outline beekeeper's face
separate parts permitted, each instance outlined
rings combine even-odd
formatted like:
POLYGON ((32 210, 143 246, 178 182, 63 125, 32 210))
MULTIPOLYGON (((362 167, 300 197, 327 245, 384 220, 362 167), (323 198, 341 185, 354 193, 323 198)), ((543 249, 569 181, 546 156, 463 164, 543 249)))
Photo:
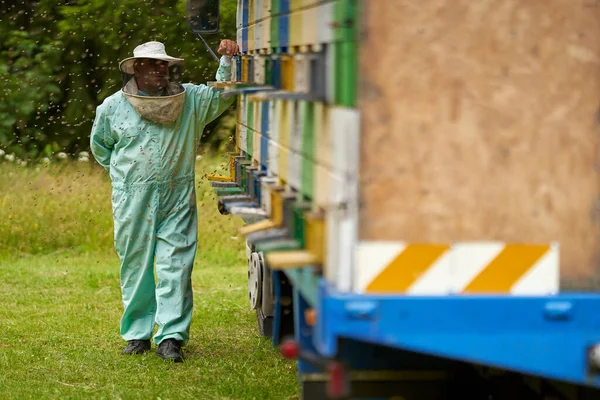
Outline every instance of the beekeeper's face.
POLYGON ((139 88, 150 93, 154 93, 159 91, 166 87, 168 75, 168 62, 154 59, 143 58, 137 60, 134 64, 134 69, 139 88))

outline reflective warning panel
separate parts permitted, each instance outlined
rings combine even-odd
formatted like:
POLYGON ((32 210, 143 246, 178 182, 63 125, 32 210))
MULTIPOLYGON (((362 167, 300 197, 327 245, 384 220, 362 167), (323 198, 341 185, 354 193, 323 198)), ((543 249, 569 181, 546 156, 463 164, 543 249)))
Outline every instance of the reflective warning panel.
POLYGON ((554 293, 559 291, 559 255, 558 246, 554 244, 518 244, 487 242, 474 242, 446 244, 420 244, 389 242, 360 242, 357 247, 355 270, 355 291, 363 293, 382 294, 398 293, 418 295, 461 294, 495 294, 536 295, 554 293))

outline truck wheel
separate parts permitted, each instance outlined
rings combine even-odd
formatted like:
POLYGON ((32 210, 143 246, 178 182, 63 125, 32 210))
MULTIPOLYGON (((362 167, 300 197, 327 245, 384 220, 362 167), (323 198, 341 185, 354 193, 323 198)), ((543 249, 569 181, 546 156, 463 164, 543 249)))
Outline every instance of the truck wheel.
POLYGON ((248 258, 248 293, 251 306, 256 312, 257 321, 259 333, 266 338, 272 338, 273 330, 273 309, 272 282, 270 278, 270 271, 266 270, 262 254, 252 251, 248 258))

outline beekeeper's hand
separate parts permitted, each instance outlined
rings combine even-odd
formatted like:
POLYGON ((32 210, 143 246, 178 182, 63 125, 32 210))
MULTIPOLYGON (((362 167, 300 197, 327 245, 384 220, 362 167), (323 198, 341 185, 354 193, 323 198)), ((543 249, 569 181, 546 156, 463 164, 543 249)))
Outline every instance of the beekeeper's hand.
POLYGON ((235 42, 231 40, 226 39, 221 41, 218 49, 218 53, 222 55, 230 56, 234 56, 238 54, 239 52, 239 48, 236 42, 235 42))

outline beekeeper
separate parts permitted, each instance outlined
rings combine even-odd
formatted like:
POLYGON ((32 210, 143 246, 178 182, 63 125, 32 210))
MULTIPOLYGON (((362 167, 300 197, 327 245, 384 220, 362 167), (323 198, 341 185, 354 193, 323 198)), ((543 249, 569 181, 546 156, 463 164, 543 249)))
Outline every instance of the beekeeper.
MULTIPOLYGON (((151 41, 134 48, 133 56, 120 61, 120 68, 123 78, 122 89, 107 98, 97 108, 90 139, 91 151, 95 158, 109 173, 112 184, 112 204, 114 224, 114 245, 120 260, 120 281, 124 310, 120 324, 121 336, 128 342, 122 353, 127 354, 139 354, 150 350, 155 325, 157 330, 153 338, 158 347, 156 353, 163 358, 179 362, 183 361, 181 347, 188 343, 193 304, 191 276, 197 246, 197 210, 195 190, 195 152, 204 127, 227 109, 235 98, 224 99, 219 93, 206 85, 182 84, 183 59, 167 55, 163 43, 151 41), (154 276, 154 263, 156 263, 157 285, 154 276)), ((216 75, 218 81, 231 80, 231 57, 239 52, 237 43, 223 39, 217 52, 222 55, 216 75)))

